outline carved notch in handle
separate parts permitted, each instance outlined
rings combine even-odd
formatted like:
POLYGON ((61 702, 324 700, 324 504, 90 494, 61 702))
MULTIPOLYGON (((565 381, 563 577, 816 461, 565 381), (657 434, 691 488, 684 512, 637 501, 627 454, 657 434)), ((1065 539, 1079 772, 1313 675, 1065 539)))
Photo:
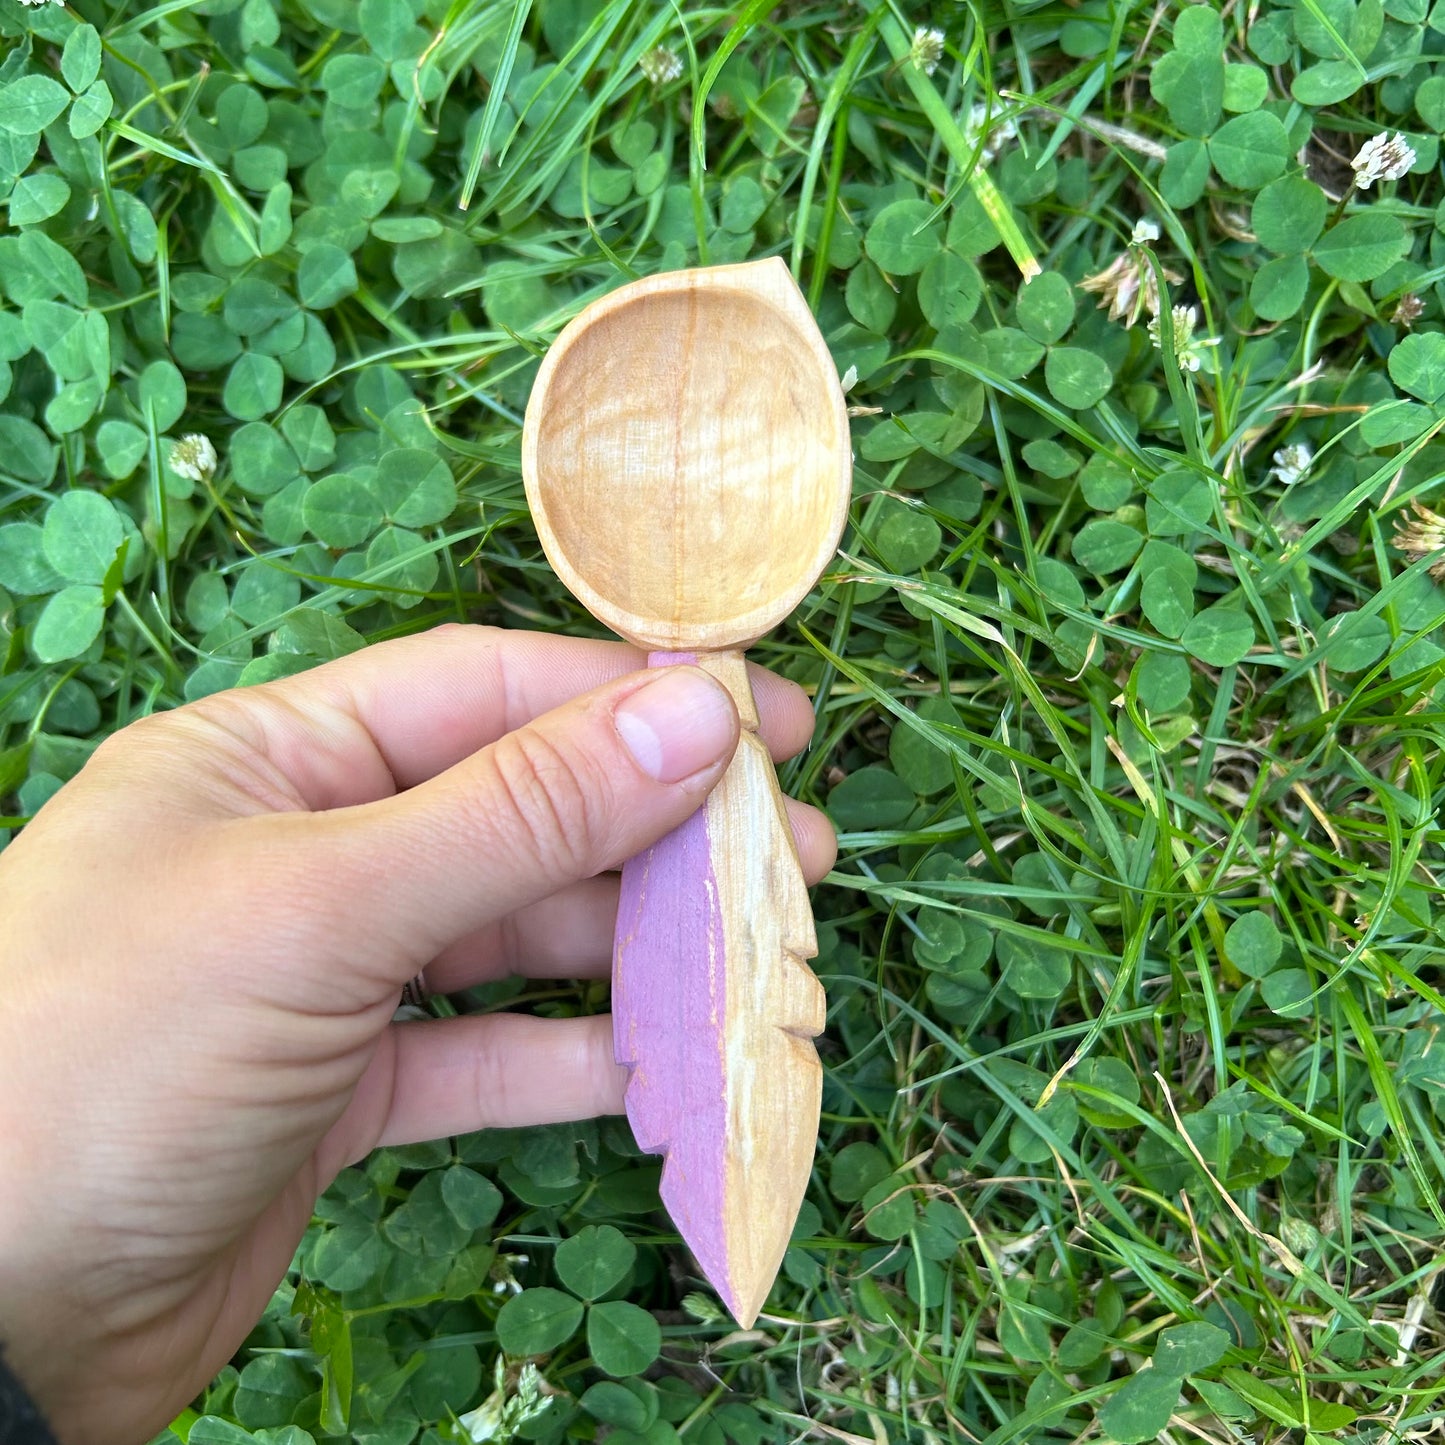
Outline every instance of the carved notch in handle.
POLYGON ((821 1067, 811 1040, 825 1025, 824 992, 804 960, 817 952, 812 915, 776 775, 762 740, 741 653, 654 654, 648 664, 697 663, 722 681, 736 700, 744 729, 731 765, 705 804, 689 820, 624 867, 614 952, 613 1005, 616 1059, 631 1069, 626 1108, 640 1147, 666 1155, 661 1184, 662 1201, 703 1271, 741 1325, 751 1325, 772 1287, 809 1179, 816 1142, 821 1092, 821 1067))

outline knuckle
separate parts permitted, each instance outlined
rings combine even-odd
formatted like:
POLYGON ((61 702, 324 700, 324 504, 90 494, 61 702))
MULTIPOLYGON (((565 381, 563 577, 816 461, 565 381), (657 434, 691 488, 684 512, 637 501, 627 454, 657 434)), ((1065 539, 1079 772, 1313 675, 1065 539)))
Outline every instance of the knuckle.
POLYGON ((469 653, 495 650, 506 637, 506 629, 489 624, 449 621, 432 628, 428 636, 440 646, 455 649, 464 649, 469 653))
POLYGON ((173 734, 175 715, 172 711, 148 714, 133 720, 125 726, 107 737, 97 748, 94 755, 110 757, 124 754, 136 748, 164 742, 173 734))
POLYGON ((472 624, 453 621, 449 621, 439 625, 431 630, 430 636, 445 645, 468 643, 480 635, 493 629, 472 624))
POLYGON ((272 703, 271 695, 262 688, 246 695, 244 704, 235 694, 225 691, 211 694, 190 703, 168 715, 170 721, 175 727, 190 726, 226 734, 253 746, 259 742, 261 731, 257 726, 257 712, 272 703))
POLYGON ((154 736, 153 718, 146 717, 132 722, 104 738, 93 751, 87 765, 91 771, 101 771, 114 766, 123 766, 136 749, 146 745, 148 739, 154 736))
POLYGON ((151 765, 184 796, 212 804, 229 813, 238 803, 244 811, 292 811, 306 806, 277 755, 276 740, 295 728, 295 719, 284 694, 260 688, 244 692, 222 691, 135 724, 134 757, 151 765))
POLYGON ((617 1063, 612 1024, 609 1016, 587 1019, 579 1032, 578 1046, 579 1062, 579 1077, 589 1080, 604 1081, 610 1080, 619 1091, 625 1084, 628 1074, 626 1067, 617 1063))
POLYGON ((507 647, 510 640, 507 629, 488 624, 449 622, 440 625, 429 634, 441 646, 458 654, 458 664, 464 666, 481 681, 484 694, 496 700, 500 714, 510 728, 513 719, 521 720, 525 715, 515 707, 513 680, 507 664, 507 647))
POLYGON ((553 743, 542 732, 526 727, 503 737, 492 749, 493 768, 499 803, 498 824, 503 833, 502 845, 520 849, 550 876, 583 877, 597 870, 596 803, 597 781, 577 756, 553 743))
POLYGON ((512 1109, 512 1076, 510 1071, 502 1066, 504 1051, 497 1048, 479 1048, 472 1051, 470 1056, 471 1066, 470 1092, 475 1100, 477 1117, 487 1123, 509 1121, 512 1109))
POLYGON ((133 783, 160 770, 167 771, 185 736, 185 727, 176 725, 176 712, 150 714, 134 720, 105 738, 95 749, 88 760, 84 771, 91 778, 106 778, 113 782, 133 783))

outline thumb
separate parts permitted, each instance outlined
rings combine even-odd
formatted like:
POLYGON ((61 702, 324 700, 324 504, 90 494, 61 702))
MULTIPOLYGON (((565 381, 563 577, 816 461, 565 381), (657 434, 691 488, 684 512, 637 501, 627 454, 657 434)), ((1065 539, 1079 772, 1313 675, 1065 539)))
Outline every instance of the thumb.
POLYGON ((577 881, 620 865, 685 820, 702 802, 732 759, 739 733, 738 713, 727 689, 699 667, 680 666, 637 673, 579 697, 502 737, 445 772, 393 798, 318 814, 277 815, 264 821, 271 827, 296 830, 296 844, 322 873, 305 904, 313 921, 326 923, 333 955, 342 948, 354 964, 372 956, 396 985, 454 940, 577 881))

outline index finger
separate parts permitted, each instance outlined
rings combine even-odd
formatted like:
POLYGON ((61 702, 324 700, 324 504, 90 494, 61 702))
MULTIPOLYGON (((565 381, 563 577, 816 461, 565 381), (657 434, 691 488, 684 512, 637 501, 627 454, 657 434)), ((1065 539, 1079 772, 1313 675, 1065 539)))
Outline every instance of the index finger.
MULTIPOLYGON (((315 810, 367 803, 433 778, 499 738, 578 695, 646 666, 646 654, 624 643, 448 623, 425 633, 380 643, 299 675, 247 691, 257 703, 264 750, 315 810)), ((800 687, 752 664, 748 672, 758 704, 760 733, 776 760, 787 757, 804 747, 813 733, 813 710, 800 687)))

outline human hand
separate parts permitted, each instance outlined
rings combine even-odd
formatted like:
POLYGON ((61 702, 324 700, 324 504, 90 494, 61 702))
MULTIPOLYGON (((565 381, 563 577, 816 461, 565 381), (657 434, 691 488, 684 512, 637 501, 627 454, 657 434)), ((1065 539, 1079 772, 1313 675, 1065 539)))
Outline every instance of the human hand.
MULTIPOLYGON (((620 864, 690 815, 721 775, 737 741, 737 713, 723 688, 695 667, 637 673, 642 655, 622 645, 450 625, 375 647, 282 682, 219 694, 116 733, 0 858, 0 1343, 65 1445, 144 1441, 200 1390, 250 1330, 288 1266, 320 1193, 340 1169, 376 1146, 620 1111, 623 1085, 606 1017, 549 1021, 504 1013, 394 1024, 400 988, 424 967, 433 991, 456 990, 513 972, 537 978, 606 975, 620 864)), ((811 735, 812 711, 799 688, 754 668, 762 734, 776 758, 796 753, 811 735)), ((806 876, 816 882, 833 859, 832 829, 815 810, 789 804, 806 876)))

